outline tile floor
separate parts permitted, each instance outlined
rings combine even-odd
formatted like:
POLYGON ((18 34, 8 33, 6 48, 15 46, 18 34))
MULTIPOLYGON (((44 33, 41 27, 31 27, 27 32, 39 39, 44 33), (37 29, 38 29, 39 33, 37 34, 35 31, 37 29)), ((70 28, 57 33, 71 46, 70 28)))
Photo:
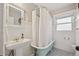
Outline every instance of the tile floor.
POLYGON ((54 48, 53 47, 51 51, 48 51, 50 52, 46 55, 49 56, 75 56, 75 53, 71 53, 60 49, 54 48))

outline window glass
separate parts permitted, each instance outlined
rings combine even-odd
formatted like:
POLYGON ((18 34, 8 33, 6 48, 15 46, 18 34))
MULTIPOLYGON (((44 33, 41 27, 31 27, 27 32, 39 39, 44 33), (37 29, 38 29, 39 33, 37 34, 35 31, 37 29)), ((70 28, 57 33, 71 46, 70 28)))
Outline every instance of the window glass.
POLYGON ((57 25, 57 30, 72 30, 72 26, 70 22, 69 24, 65 24, 57 25))
POLYGON ((72 22, 71 21, 71 17, 67 17, 67 18, 58 19, 57 22, 57 24, 62 23, 72 22))
POLYGON ((70 30, 68 31, 72 30, 72 22, 71 17, 65 17, 67 18, 58 19, 57 22, 57 26, 56 30, 61 31, 66 31, 70 30))

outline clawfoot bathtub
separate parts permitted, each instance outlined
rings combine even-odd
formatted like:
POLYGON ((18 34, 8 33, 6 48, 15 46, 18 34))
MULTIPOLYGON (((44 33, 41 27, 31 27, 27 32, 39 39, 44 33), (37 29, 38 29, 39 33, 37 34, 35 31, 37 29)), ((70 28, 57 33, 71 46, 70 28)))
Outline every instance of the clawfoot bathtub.
POLYGON ((43 47, 40 47, 36 46, 32 41, 31 45, 34 49, 35 51, 34 55, 39 56, 43 56, 47 55, 47 54, 52 48, 54 44, 55 40, 51 41, 47 46, 43 47))

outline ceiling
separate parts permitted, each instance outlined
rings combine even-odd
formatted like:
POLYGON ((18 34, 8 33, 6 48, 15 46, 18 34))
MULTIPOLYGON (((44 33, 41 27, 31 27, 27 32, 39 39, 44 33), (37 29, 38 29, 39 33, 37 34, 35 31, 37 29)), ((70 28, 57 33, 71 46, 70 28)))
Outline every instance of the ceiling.
POLYGON ((43 6, 50 10, 50 11, 54 11, 62 9, 66 7, 72 6, 74 3, 34 3, 38 6, 43 6))

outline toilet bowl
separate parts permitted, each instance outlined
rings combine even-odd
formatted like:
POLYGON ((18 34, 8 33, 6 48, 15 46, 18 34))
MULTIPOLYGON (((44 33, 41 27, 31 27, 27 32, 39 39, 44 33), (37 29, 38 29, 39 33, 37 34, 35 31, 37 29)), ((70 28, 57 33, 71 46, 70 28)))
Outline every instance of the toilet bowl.
POLYGON ((79 51, 79 46, 76 46, 75 49, 77 51, 79 51))

